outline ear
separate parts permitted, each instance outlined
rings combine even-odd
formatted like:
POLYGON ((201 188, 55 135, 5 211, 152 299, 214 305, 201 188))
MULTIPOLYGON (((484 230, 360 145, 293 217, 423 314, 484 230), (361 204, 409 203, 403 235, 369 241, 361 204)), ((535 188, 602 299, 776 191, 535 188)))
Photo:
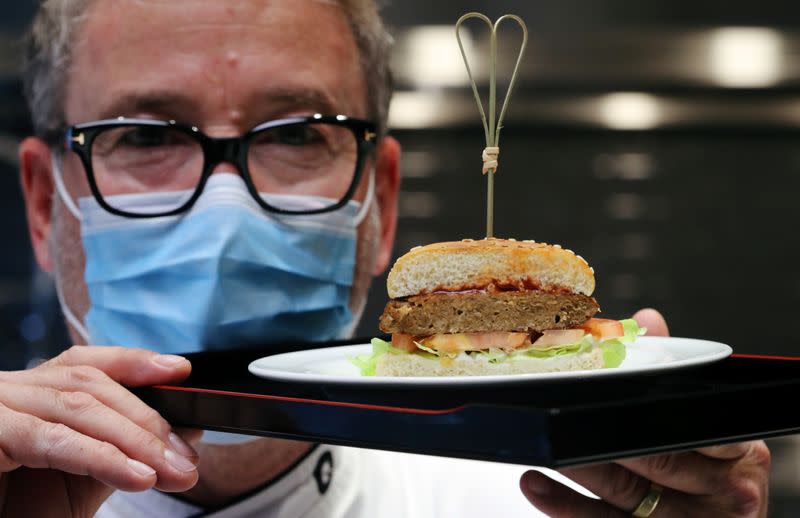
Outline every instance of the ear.
POLYGON ((46 143, 39 138, 29 137, 22 142, 19 149, 19 158, 21 174, 21 185, 25 201, 29 232, 34 254, 39 265, 45 272, 52 272, 52 265, 49 247, 52 208, 54 188, 52 177, 51 151, 46 143))
POLYGON ((380 275, 387 267, 391 259, 397 222, 397 202, 400 185, 400 143, 392 137, 387 136, 382 138, 378 146, 376 160, 376 198, 380 211, 381 228, 380 245, 373 275, 380 275))

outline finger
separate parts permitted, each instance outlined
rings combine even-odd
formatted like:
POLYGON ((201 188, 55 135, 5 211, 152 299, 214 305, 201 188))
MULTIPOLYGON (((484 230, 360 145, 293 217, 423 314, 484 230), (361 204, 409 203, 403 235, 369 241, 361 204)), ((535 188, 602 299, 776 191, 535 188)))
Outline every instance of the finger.
POLYGON ((192 460, 175 451, 150 432, 138 426, 123 415, 104 405, 90 394, 79 392, 63 392, 44 387, 12 385, 7 383, 0 383, 0 392, 3 404, 11 410, 31 415, 51 423, 61 423, 74 431, 102 442, 110 443, 130 458, 142 462, 156 470, 158 478, 158 487, 168 490, 175 487, 181 488, 195 477, 196 465, 192 460))
MULTIPOLYGON (((636 510, 653 488, 652 482, 616 464, 610 463, 598 465, 560 469, 559 472, 570 478, 596 495, 616 509, 623 511, 626 517, 636 510)), ((664 487, 655 510, 650 518, 658 518, 685 515, 685 509, 693 505, 688 496, 664 487)))
MULTIPOLYGON (((73 366, 75 367, 59 366, 42 367, 18 372, 0 378, 18 384, 26 384, 47 387, 61 391, 88 393, 107 406, 126 416, 135 423, 159 437, 166 442, 170 440, 171 426, 163 417, 122 386, 112 380, 109 376, 99 369, 86 365, 73 366)), ((185 446, 183 453, 188 456, 190 453, 185 446)), ((180 449, 182 445, 176 445, 180 449)))
POLYGON ((650 488, 650 481, 617 464, 609 463, 605 464, 559 469, 559 472, 576 482, 615 507, 625 510, 631 510, 636 507, 650 488))
POLYGON ((725 484, 707 498, 718 501, 720 507, 731 509, 732 513, 737 516, 765 516, 768 499, 768 488, 771 459, 770 451, 764 441, 753 441, 748 442, 708 448, 704 448, 702 454, 710 454, 727 460, 717 460, 731 465, 731 472, 725 484))
POLYGON ((527 499, 538 509, 547 515, 554 518, 588 517, 605 518, 621 518, 629 515, 605 502, 587 497, 551 479, 538 471, 531 470, 523 474, 520 480, 520 488, 527 499))
POLYGON ((133 387, 181 382, 191 373, 191 363, 183 357, 172 355, 162 355, 148 350, 132 348, 105 346, 74 346, 42 365, 47 366, 69 366, 88 365, 100 370, 119 383, 126 386, 133 387))
POLYGON ((73 430, 62 424, 55 424, 44 421, 34 416, 14 411, 0 404, 0 422, 3 426, 0 436, 0 449, 5 457, 15 463, 36 469, 49 468, 79 475, 87 475, 110 486, 127 491, 142 491, 153 486, 157 480, 156 472, 151 467, 128 457, 113 445, 88 437, 73 430))
POLYGON ((633 318, 640 327, 647 327, 647 336, 669 336, 669 330, 665 320, 661 313, 651 308, 646 308, 636 312, 633 317, 633 318))
POLYGON ((748 442, 743 442, 700 448, 696 450, 699 453, 706 456, 718 459, 732 460, 741 458, 745 456, 756 447, 762 445, 763 441, 750 441, 748 442))
POLYGON ((187 428, 174 428, 174 433, 176 434, 187 443, 190 445, 193 445, 199 442, 202 438, 204 430, 203 429, 187 428))
POLYGON ((724 488, 730 478, 731 470, 735 467, 733 462, 716 459, 702 455, 696 452, 677 453, 656 455, 632 459, 617 460, 618 464, 643 477, 661 485, 683 492, 696 495, 706 495, 716 493, 720 488, 724 488))

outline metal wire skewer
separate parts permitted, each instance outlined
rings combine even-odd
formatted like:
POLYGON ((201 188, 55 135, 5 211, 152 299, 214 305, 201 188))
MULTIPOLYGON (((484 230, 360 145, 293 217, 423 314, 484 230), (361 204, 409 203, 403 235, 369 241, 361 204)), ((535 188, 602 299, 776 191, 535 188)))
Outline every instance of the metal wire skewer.
POLYGON ((483 173, 487 174, 487 238, 493 237, 494 187, 494 175, 497 169, 497 157, 499 153, 499 138, 502 125, 516 81, 519 67, 527 46, 528 34, 526 24, 519 16, 507 14, 502 16, 493 24, 489 18, 481 13, 471 12, 460 17, 455 26, 456 37, 467 71, 473 92, 481 117, 485 133, 486 147, 483 153, 484 166, 483 173), (471 18, 477 18, 485 22, 490 27, 489 90, 489 115, 488 122, 481 100, 460 35, 460 29, 464 22, 471 18), (504 20, 513 20, 522 28, 523 36, 516 62, 499 116, 495 121, 496 102, 497 29, 504 20))

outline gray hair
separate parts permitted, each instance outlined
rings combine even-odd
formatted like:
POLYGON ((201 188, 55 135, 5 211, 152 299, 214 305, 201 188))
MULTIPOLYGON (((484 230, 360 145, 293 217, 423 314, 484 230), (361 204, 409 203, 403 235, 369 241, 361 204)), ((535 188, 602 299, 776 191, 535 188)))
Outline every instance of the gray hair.
MULTIPOLYGON (((65 98, 72 45, 85 17, 91 0, 43 0, 27 37, 24 77, 25 94, 31 113, 35 134, 54 145, 58 143, 59 136, 65 125, 65 98)), ((386 133, 387 127, 388 109, 393 86, 389 65, 390 53, 393 40, 385 28, 374 0, 336 0, 341 6, 350 25, 359 51, 362 70, 367 90, 368 116, 377 122, 380 136, 386 133)))

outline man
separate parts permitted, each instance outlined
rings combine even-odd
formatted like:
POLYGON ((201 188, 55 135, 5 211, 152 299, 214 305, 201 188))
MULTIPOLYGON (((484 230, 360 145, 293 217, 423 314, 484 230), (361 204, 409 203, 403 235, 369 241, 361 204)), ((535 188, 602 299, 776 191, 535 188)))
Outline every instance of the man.
MULTIPOLYGON (((533 515, 504 466, 325 447, 275 439, 259 439, 228 446, 200 440, 191 432, 176 430, 124 388, 183 380, 192 366, 173 352, 294 338, 323 340, 346 335, 362 310, 369 278, 389 263, 396 221, 399 144, 384 132, 389 97, 388 40, 371 0, 256 0, 237 2, 172 0, 45 0, 32 32, 26 83, 37 135, 20 146, 22 181, 33 248, 41 268, 53 273, 70 331, 77 346, 33 370, 0 374, 0 509, 10 516, 107 516, 190 516, 213 511, 219 516, 436 516, 533 515)), ((570 473, 606 499, 607 509, 632 510, 647 493, 649 478, 667 485, 659 513, 692 491, 692 478, 683 487, 658 478, 658 463, 645 471, 632 462, 624 491, 607 492, 597 474, 621 475, 623 468, 599 467, 570 473)), ((751 493, 754 507, 765 503, 764 473, 744 456, 709 467, 716 489, 762 488, 751 493)), ((569 512, 552 498, 566 491, 530 473, 522 480, 529 499, 551 513, 569 512)), ((568 498, 579 509, 599 504, 568 498)), ((714 512, 719 502, 694 500, 714 512)))

